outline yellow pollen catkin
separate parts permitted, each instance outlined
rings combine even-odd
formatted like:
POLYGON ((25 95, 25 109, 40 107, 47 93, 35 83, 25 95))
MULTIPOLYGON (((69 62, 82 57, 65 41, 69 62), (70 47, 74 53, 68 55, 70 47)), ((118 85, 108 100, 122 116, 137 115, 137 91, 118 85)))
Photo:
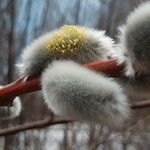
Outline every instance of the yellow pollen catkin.
POLYGON ((55 54, 61 54, 65 55, 74 53, 81 49, 84 45, 85 41, 85 32, 83 28, 71 25, 65 25, 62 27, 56 32, 54 34, 50 39, 46 47, 46 51, 49 52, 51 52, 55 54))

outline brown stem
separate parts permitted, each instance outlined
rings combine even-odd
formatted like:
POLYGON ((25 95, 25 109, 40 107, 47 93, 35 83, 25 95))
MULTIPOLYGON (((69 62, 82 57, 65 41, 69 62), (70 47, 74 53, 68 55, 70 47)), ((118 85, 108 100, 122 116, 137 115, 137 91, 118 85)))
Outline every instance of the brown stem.
MULTIPOLYGON (((64 124, 74 122, 70 120, 66 120, 58 118, 50 117, 48 117, 42 120, 34 121, 33 121, 29 123, 25 123, 20 125, 16 125, 18 126, 8 128, 0 129, 0 136, 5 136, 17 133, 23 131, 33 129, 39 129, 52 125, 60 124, 64 124)), ((127 132, 134 130, 136 124, 126 129, 128 130, 124 131, 127 132)), ((101 144, 106 141, 104 139, 104 141, 99 144, 101 144)))
POLYGON ((131 104, 131 109, 138 109, 143 108, 150 107, 150 100, 144 100, 136 102, 135 102, 131 104))
POLYGON ((0 130, 0 136, 5 136, 17 133, 21 131, 23 131, 31 129, 38 129, 43 128, 50 125, 63 124, 71 122, 72 121, 60 119, 53 119, 50 117, 48 117, 42 120, 35 121, 28 123, 23 124, 21 125, 17 125, 14 127, 7 128, 1 129, 0 130))
MULTIPOLYGON (((0 106, 7 106, 11 105, 14 98, 15 97, 24 94, 32 92, 39 90, 41 90, 40 77, 22 77, 20 78, 14 82, 5 86, 0 89, 0 106)), ((116 61, 117 60, 108 60, 106 61, 100 61, 87 64, 83 65, 83 66, 96 71, 100 71, 104 73, 109 76, 113 77, 117 77, 121 76, 122 72, 122 71, 124 67, 123 65, 118 65, 116 61)), ((141 108, 150 107, 150 100, 146 100, 144 101, 136 102, 132 104, 131 103, 131 108, 134 109, 141 108)))

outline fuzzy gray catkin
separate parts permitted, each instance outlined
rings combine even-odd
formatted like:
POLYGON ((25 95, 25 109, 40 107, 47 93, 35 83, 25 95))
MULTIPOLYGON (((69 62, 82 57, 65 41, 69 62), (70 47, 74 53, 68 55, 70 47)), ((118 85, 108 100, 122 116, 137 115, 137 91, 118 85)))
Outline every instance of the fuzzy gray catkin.
POLYGON ((110 37, 106 36, 104 31, 100 31, 91 29, 84 27, 70 25, 64 25, 64 26, 57 30, 46 34, 42 36, 37 39, 24 49, 21 58, 21 63, 19 64, 20 68, 20 73, 23 75, 40 75, 45 67, 54 60, 63 59, 68 59, 73 60, 79 63, 88 63, 92 61, 96 61, 97 60, 106 58, 107 53, 113 49, 114 49, 114 42, 110 37))
POLYGON ((97 123, 101 123, 105 125, 112 127, 119 127, 123 126, 123 123, 129 116, 130 109, 129 108, 127 99, 121 87, 113 80, 100 74, 94 72, 84 68, 78 65, 77 63, 90 63, 88 62, 104 59, 106 59, 110 51, 114 49, 114 42, 112 39, 105 35, 105 32, 91 29, 85 27, 73 26, 68 26, 66 25, 53 32, 48 33, 42 36, 29 45, 28 47, 24 49, 22 56, 22 64, 20 70, 22 75, 28 75, 33 76, 42 74, 41 83, 42 81, 42 90, 44 97, 45 101, 50 109, 57 115, 63 118, 68 119, 74 119, 78 121, 85 121, 97 123))
POLYGON ((42 89, 45 100, 49 108, 51 108, 53 112, 57 115, 66 119, 71 119, 80 121, 84 121, 98 123, 109 126, 109 127, 116 128, 122 127, 125 120, 128 119, 130 110, 127 98, 123 92, 121 87, 117 82, 112 79, 110 79, 101 74, 95 73, 95 72, 82 67, 74 62, 68 61, 57 61, 52 63, 44 72, 42 76, 42 89))
POLYGON ((140 5, 132 12, 131 12, 127 18, 127 20, 125 26, 124 31, 122 35, 122 39, 123 47, 128 56, 129 60, 130 61, 132 66, 135 73, 145 74, 149 74, 150 72, 150 2, 145 2, 140 5))
POLYGON ((145 100, 150 98, 150 1, 141 4, 132 11, 128 16, 125 24, 121 30, 120 38, 120 42, 118 43, 120 51, 122 51, 122 60, 125 60, 126 65, 125 74, 125 78, 121 80, 120 84, 123 86, 126 93, 131 101, 135 101, 140 100, 146 99, 145 100))

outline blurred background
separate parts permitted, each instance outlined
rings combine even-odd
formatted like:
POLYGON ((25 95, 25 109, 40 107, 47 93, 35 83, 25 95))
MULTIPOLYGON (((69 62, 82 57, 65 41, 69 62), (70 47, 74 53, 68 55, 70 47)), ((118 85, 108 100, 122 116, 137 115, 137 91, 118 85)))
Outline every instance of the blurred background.
MULTIPOLYGON (((55 29, 65 24, 70 24, 79 25, 106 30, 106 33, 113 38, 116 39, 117 28, 123 24, 127 16, 139 3, 143 2, 143 0, 0 0, 0 81, 1 85, 9 83, 18 78, 18 72, 16 66, 23 48, 40 35, 55 29)), ((0 138, 0 149, 9 150, 61 150, 121 150, 119 149, 128 150, 146 150, 150 149, 150 133, 148 129, 142 130, 144 125, 141 119, 136 132, 128 134, 114 132, 108 128, 100 125, 95 125, 76 123, 61 125, 50 126, 39 130, 30 130, 7 136, 0 138)), ((23 106, 21 114, 18 118, 1 122, 0 123, 1 128, 6 128, 32 121, 43 119, 50 115, 50 112, 47 107, 43 102, 42 97, 39 92, 29 94, 21 97, 23 106)))

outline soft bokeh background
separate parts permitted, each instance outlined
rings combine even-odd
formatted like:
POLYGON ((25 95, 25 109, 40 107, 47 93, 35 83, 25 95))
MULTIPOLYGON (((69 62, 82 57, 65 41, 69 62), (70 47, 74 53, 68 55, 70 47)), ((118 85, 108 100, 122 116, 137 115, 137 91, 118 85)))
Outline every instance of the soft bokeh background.
MULTIPOLYGON (((141 0, 0 0, 0 84, 6 84, 16 79, 18 73, 16 68, 16 64, 19 60, 22 49, 34 39, 40 35, 55 29, 65 24, 71 24, 80 25, 106 30, 107 34, 116 40, 117 27, 123 24, 127 15, 140 3, 144 1, 141 0)), ((0 138, 0 149, 11 150, 63 150, 108 150, 112 149, 117 150, 123 149, 124 150, 148 150, 150 147, 150 132, 147 130, 141 130, 141 126, 144 127, 141 120, 140 127, 136 130, 138 131, 131 134, 117 133, 112 131, 104 126, 98 125, 97 126, 86 124, 74 123, 66 125, 61 125, 53 126, 37 130, 32 130, 26 131, 0 138)), ((19 118, 11 120, 0 122, 1 128, 9 127, 28 122, 45 118, 45 117, 50 115, 50 112, 44 104, 39 92, 22 96, 23 109, 19 118)))

